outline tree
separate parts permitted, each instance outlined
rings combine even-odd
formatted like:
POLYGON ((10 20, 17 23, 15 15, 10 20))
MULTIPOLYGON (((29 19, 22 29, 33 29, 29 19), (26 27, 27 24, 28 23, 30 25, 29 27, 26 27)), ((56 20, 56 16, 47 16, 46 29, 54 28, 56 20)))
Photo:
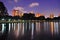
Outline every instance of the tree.
POLYGON ((2 3, 4 2, 0 2, 0 16, 3 16, 8 15, 7 10, 4 4, 2 3))

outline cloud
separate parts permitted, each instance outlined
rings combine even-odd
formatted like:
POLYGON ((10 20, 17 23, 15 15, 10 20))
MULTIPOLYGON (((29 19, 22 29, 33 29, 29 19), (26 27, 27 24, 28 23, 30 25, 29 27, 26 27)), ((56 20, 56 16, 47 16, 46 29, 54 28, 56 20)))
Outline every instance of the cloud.
POLYGON ((24 8, 22 7, 14 7, 15 10, 24 10, 24 8))
POLYGON ((12 9, 19 10, 21 12, 26 13, 28 11, 25 11, 23 7, 15 7, 12 9))
POLYGON ((39 6, 39 3, 35 2, 36 3, 32 3, 28 6, 31 7, 39 6))
POLYGON ((19 1, 17 0, 13 0, 17 3, 19 1))

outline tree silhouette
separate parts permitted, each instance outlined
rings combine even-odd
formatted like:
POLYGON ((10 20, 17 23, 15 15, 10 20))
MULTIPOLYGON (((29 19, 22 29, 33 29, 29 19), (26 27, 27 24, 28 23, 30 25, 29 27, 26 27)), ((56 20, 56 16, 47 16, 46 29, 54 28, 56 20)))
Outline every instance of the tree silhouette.
POLYGON ((29 13, 24 13, 22 17, 22 19, 26 20, 30 20, 34 19, 35 14, 29 13))
POLYGON ((3 16, 8 15, 7 10, 4 4, 2 3, 4 2, 0 2, 0 16, 3 16))

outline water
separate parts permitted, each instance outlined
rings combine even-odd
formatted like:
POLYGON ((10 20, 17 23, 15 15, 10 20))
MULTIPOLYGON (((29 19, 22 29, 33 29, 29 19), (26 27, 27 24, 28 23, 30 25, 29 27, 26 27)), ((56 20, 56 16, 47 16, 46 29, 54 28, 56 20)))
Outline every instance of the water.
POLYGON ((2 34, 3 35, 3 37, 2 36, 0 36, 0 39, 5 40, 6 37, 6 40, 57 40, 60 39, 60 22, 48 22, 48 21, 45 22, 45 21, 44 22, 37 22, 37 21, 36 22, 30 22, 28 21, 28 22, 24 22, 24 23, 7 23, 9 28, 8 29, 7 35, 4 33, 6 29, 6 24, 5 23, 0 24, 0 30, 1 30, 0 32, 0 34, 2 34), (1 27, 2 27, 2 30, 1 30, 1 27), (5 36, 3 34, 5 34, 5 36), (3 37, 4 37, 4 38, 3 37), (2 38, 3 38, 3 39, 2 38))

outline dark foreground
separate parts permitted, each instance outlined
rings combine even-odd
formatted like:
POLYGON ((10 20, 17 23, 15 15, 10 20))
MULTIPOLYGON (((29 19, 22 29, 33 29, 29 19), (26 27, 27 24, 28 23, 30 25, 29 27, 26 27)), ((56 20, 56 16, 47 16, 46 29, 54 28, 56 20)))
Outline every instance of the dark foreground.
POLYGON ((30 32, 29 34, 28 32, 23 35, 18 35, 18 37, 16 33, 16 35, 12 33, 4 34, 1 36, 0 35, 0 40, 60 40, 60 35, 54 34, 56 35, 48 34, 44 34, 46 33, 42 34, 44 33, 36 34, 34 33, 33 37, 30 32))

